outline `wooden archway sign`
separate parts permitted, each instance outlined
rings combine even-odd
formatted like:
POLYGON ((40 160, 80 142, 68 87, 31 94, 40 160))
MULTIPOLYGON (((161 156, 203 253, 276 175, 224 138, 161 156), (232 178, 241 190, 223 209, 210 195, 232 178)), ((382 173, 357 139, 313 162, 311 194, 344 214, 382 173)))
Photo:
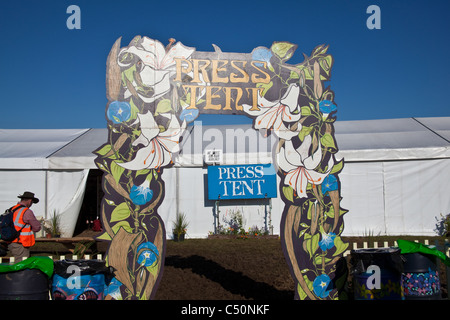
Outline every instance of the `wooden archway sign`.
POLYGON ((297 286, 296 299, 337 299, 347 276, 340 272, 340 261, 348 245, 342 241, 343 215, 347 212, 340 207, 340 182, 339 178, 344 162, 334 157, 338 150, 334 135, 336 106, 333 91, 322 84, 330 79, 333 60, 326 45, 317 46, 299 65, 286 64, 298 46, 287 42, 275 42, 270 48, 258 47, 248 54, 223 52, 215 45, 215 52, 201 52, 170 39, 166 46, 156 40, 138 36, 122 49, 118 38, 108 55, 106 83, 108 101, 105 112, 108 126, 108 141, 95 151, 97 167, 104 172, 103 182, 102 221, 105 231, 98 239, 110 241, 106 259, 108 264, 116 269, 115 277, 108 290, 108 299, 152 299, 160 282, 164 265, 166 234, 164 223, 158 213, 158 208, 164 199, 165 182, 162 177, 163 170, 173 164, 172 155, 180 151, 179 140, 188 123, 192 121, 201 113, 230 114, 244 114, 254 119, 253 126, 255 130, 265 130, 279 138, 273 162, 281 179, 279 190, 285 204, 280 227, 283 252, 297 286))

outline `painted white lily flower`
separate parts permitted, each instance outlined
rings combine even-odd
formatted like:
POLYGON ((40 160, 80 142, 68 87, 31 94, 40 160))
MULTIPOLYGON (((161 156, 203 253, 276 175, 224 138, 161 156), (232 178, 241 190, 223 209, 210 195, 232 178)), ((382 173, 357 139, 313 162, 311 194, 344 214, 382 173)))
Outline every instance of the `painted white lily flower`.
POLYGON ((138 150, 134 159, 129 162, 118 164, 126 169, 132 170, 155 169, 166 166, 172 162, 172 153, 180 152, 179 140, 186 126, 185 120, 181 126, 175 116, 171 114, 160 114, 170 119, 170 120, 167 130, 161 132, 159 127, 150 111, 149 110, 146 114, 138 114, 137 122, 140 122, 141 130, 141 135, 132 143, 133 147, 143 143, 144 147, 138 150))
POLYGON ((254 124, 255 129, 272 129, 278 137, 283 139, 288 140, 297 135, 301 129, 301 125, 299 122, 296 131, 292 131, 285 126, 284 122, 297 122, 301 116, 301 112, 293 113, 298 110, 299 110, 298 101, 300 90, 299 86, 295 84, 291 84, 288 88, 285 94, 280 101, 269 101, 260 95, 258 90, 258 110, 252 110, 253 106, 245 104, 243 106, 244 111, 248 114, 255 117, 254 124))
POLYGON ((329 174, 334 164, 333 158, 330 158, 328 165, 328 171, 324 173, 320 173, 315 170, 321 161, 322 153, 320 142, 319 141, 318 149, 311 155, 309 155, 309 150, 312 138, 308 135, 297 149, 294 148, 292 141, 286 141, 284 145, 280 150, 278 157, 278 166, 287 174, 284 178, 284 184, 292 187, 296 192, 300 198, 308 196, 306 192, 308 183, 315 185, 320 185, 329 174))
MULTIPOLYGON (((166 49, 161 42, 145 37, 144 36, 137 46, 135 45, 122 49, 119 56, 127 52, 138 56, 144 65, 142 69, 138 71, 143 84, 154 89, 154 93, 152 97, 148 97, 141 94, 138 95, 145 103, 150 103, 162 96, 170 90, 170 77, 176 70, 176 65, 175 58, 179 58, 188 59, 195 50, 195 48, 185 47, 180 41, 173 45, 166 53, 166 49)), ((125 99, 132 95, 128 88, 124 94, 125 99)), ((119 65, 123 67, 128 66, 118 61, 119 65)), ((133 84, 136 88, 138 86, 134 80, 133 84)))

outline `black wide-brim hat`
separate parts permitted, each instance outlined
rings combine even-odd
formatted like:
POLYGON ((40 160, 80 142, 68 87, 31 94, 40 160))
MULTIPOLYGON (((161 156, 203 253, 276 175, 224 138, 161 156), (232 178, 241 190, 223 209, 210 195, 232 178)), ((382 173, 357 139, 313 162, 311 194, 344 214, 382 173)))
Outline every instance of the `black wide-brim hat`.
POLYGON ((35 194, 31 192, 26 191, 26 192, 23 193, 23 195, 19 195, 18 198, 23 199, 32 199, 33 203, 35 203, 35 204, 39 202, 39 199, 35 197, 35 194))

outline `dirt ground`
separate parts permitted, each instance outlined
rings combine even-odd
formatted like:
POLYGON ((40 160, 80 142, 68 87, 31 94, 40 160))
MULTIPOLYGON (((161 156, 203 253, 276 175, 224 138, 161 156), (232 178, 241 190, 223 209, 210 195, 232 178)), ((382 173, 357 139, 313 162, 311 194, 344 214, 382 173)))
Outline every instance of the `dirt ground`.
POLYGON ((290 300, 294 299, 294 283, 291 277, 281 249, 281 242, 277 239, 240 239, 196 240, 192 239, 181 242, 168 241, 164 272, 159 288, 154 299, 177 299, 227 300, 231 299, 236 300, 249 299, 290 300))

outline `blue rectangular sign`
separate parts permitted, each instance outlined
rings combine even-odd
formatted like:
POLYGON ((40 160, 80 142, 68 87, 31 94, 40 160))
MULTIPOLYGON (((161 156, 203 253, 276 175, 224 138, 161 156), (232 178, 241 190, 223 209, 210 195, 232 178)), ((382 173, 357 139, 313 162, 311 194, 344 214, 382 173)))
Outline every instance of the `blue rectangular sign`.
POLYGON ((277 198, 276 172, 272 164, 253 164, 251 165, 239 165, 217 166, 208 166, 208 197, 210 200, 239 199, 277 198))

